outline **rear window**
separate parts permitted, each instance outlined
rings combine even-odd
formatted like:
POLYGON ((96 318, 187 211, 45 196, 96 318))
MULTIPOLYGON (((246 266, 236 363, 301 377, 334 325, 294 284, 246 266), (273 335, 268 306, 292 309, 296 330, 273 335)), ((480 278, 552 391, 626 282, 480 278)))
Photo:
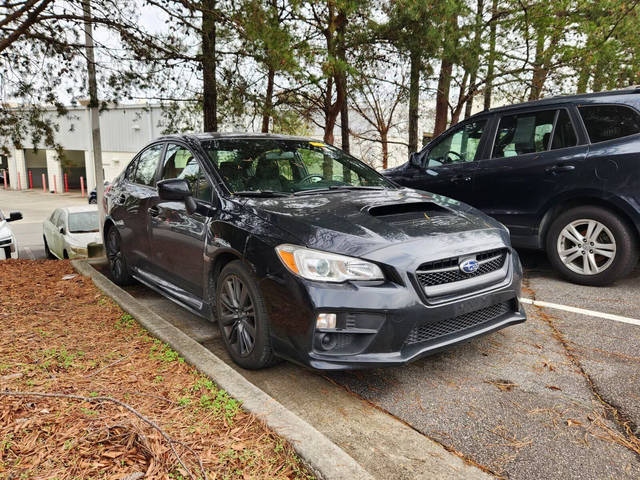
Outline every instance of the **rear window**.
POLYGON ((629 107, 621 105, 594 105, 578 107, 581 115, 590 139, 591 143, 596 143, 640 133, 640 114, 629 107))
POLYGON ((80 233, 95 232, 99 231, 98 211, 93 212, 87 212, 69 213, 68 220, 69 233, 80 233))

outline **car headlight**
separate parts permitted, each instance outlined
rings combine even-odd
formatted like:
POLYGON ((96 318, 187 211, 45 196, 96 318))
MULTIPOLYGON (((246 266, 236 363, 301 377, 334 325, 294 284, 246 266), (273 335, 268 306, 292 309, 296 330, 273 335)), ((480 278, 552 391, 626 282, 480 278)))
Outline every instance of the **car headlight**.
POLYGON ((351 280, 357 281, 368 280, 383 280, 384 276, 379 267, 372 263, 356 258, 310 249, 289 244, 284 244, 276 247, 277 254, 286 267, 293 273, 306 279, 327 282, 343 282, 351 280))

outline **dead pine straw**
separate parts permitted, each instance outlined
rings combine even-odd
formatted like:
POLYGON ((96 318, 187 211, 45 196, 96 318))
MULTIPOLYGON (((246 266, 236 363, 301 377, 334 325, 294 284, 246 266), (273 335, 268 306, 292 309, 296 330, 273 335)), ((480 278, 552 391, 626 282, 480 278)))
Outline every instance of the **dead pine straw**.
POLYGON ((291 447, 210 380, 188 365, 168 346, 151 337, 128 315, 95 288, 90 280, 81 276, 65 279, 73 270, 68 261, 32 261, 10 260, 0 263, 0 405, 0 478, 56 478, 62 480, 77 478, 119 480, 148 479, 262 479, 313 478, 291 447))

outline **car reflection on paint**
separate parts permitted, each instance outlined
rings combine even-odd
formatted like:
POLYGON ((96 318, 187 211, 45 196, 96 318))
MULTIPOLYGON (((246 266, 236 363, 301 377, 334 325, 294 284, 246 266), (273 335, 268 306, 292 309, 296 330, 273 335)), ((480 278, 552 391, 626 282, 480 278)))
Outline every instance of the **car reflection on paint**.
POLYGON ((526 320, 518 299, 522 274, 520 262, 504 226, 475 209, 451 199, 397 186, 358 160, 329 145, 304 138, 275 135, 203 134, 162 137, 143 149, 113 182, 106 196, 105 246, 113 281, 123 285, 137 279, 187 309, 218 323, 223 341, 233 360, 244 368, 262 368, 281 358, 319 369, 347 369, 404 364, 441 349, 526 320))

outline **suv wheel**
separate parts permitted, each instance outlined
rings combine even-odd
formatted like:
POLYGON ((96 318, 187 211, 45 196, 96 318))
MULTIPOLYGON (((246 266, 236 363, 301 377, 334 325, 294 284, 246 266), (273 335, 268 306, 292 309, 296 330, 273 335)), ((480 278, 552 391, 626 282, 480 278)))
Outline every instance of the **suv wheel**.
POLYGON ((580 284, 596 286, 607 285, 628 274, 635 266, 638 260, 638 252, 634 233, 623 220, 607 209, 595 206, 585 206, 571 209, 557 217, 551 225, 546 238, 546 250, 551 263, 561 274, 571 281, 580 284))
POLYGON ((268 316, 264 301, 259 291, 255 278, 240 261, 233 261, 226 265, 222 270, 216 282, 215 300, 216 310, 216 316, 225 347, 235 363, 246 369, 260 369, 275 363, 276 359, 271 347, 268 316))
POLYGON ((111 276, 114 282, 119 285, 126 285, 131 284, 133 280, 129 273, 127 263, 121 248, 121 239, 116 227, 112 226, 108 231, 106 237, 106 253, 109 264, 111 276))

